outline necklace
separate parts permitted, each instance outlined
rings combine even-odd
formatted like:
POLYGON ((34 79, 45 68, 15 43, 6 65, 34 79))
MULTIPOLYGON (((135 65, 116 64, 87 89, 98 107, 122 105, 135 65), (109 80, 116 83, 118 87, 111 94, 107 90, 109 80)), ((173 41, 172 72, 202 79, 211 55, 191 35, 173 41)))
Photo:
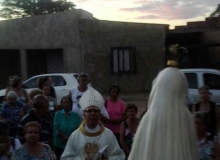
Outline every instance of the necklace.
POLYGON ((100 146, 98 142, 101 136, 101 134, 96 141, 90 142, 88 141, 85 135, 84 136, 87 142, 84 147, 84 151, 85 151, 87 157, 91 157, 94 158, 98 156, 97 154, 99 149, 99 145, 100 146))
POLYGON ((87 157, 91 157, 94 158, 98 156, 97 154, 99 149, 99 145, 100 146, 98 142, 101 136, 101 133, 98 138, 96 138, 98 139, 92 142, 87 139, 85 135, 84 136, 87 143, 84 145, 84 151, 87 157))

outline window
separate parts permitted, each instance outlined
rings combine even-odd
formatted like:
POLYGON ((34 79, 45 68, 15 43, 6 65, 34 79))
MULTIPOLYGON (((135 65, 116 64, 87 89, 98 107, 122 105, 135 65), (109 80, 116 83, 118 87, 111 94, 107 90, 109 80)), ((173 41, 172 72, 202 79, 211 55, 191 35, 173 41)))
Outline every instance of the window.
POLYGON ((206 73, 207 74, 202 75, 204 76, 204 84, 208 86, 209 86, 210 89, 219 90, 220 88, 220 76, 219 75, 206 73))
POLYGON ((28 81, 24 84, 23 83, 23 87, 26 89, 27 88, 38 88, 37 84, 38 80, 38 78, 41 78, 39 77, 35 78, 34 78, 28 81))
MULTIPOLYGON (((61 76, 52 76, 54 75, 50 76, 52 79, 52 86, 65 86, 66 84, 66 83, 65 79, 61 76)), ((41 76, 31 79, 24 84, 23 86, 25 89, 28 88, 38 88, 38 87, 37 83, 39 78, 43 78, 45 76, 41 76)))
POLYGON ((55 86, 65 86, 66 84, 66 83, 65 79, 61 76, 51 76, 53 83, 52 85, 55 86))
POLYGON ((198 89, 197 75, 194 73, 184 73, 187 79, 188 83, 188 87, 191 89, 198 89))
POLYGON ((135 72, 135 47, 114 47, 116 48, 111 48, 111 53, 110 51, 111 59, 111 72, 113 73, 130 72, 135 72))

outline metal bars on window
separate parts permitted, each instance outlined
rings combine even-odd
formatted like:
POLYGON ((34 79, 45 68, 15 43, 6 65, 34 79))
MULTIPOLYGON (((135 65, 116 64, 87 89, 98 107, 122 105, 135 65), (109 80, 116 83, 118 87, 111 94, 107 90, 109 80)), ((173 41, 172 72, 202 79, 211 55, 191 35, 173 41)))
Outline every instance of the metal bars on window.
POLYGON ((114 47, 116 48, 111 48, 111 72, 113 73, 130 72, 134 72, 135 70, 135 47, 114 47))

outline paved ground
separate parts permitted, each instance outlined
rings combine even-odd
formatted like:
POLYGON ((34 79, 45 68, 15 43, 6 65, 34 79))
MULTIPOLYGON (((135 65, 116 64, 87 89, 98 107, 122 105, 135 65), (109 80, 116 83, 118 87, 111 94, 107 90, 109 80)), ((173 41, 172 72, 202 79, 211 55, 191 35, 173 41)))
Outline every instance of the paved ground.
MULTIPOLYGON (((147 105, 148 93, 138 93, 136 94, 120 94, 119 97, 121 99, 125 102, 126 106, 129 103, 133 103, 137 105, 138 109, 138 113, 137 117, 139 118, 141 114, 145 109, 147 105)), ((108 97, 108 95, 104 95, 104 98, 108 97)))

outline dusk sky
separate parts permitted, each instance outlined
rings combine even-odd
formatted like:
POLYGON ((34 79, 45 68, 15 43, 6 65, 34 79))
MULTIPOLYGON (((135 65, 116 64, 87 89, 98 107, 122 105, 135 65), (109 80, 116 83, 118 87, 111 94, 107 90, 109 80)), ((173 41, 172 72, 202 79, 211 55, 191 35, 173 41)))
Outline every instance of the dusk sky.
POLYGON ((77 9, 82 9, 92 13, 94 17, 100 20, 120 21, 127 22, 155 23, 164 24, 169 24, 171 29, 175 26, 182 25, 186 25, 187 22, 196 21, 204 21, 206 17, 208 17, 217 7, 220 2, 217 0, 69 0, 75 4, 77 9))

